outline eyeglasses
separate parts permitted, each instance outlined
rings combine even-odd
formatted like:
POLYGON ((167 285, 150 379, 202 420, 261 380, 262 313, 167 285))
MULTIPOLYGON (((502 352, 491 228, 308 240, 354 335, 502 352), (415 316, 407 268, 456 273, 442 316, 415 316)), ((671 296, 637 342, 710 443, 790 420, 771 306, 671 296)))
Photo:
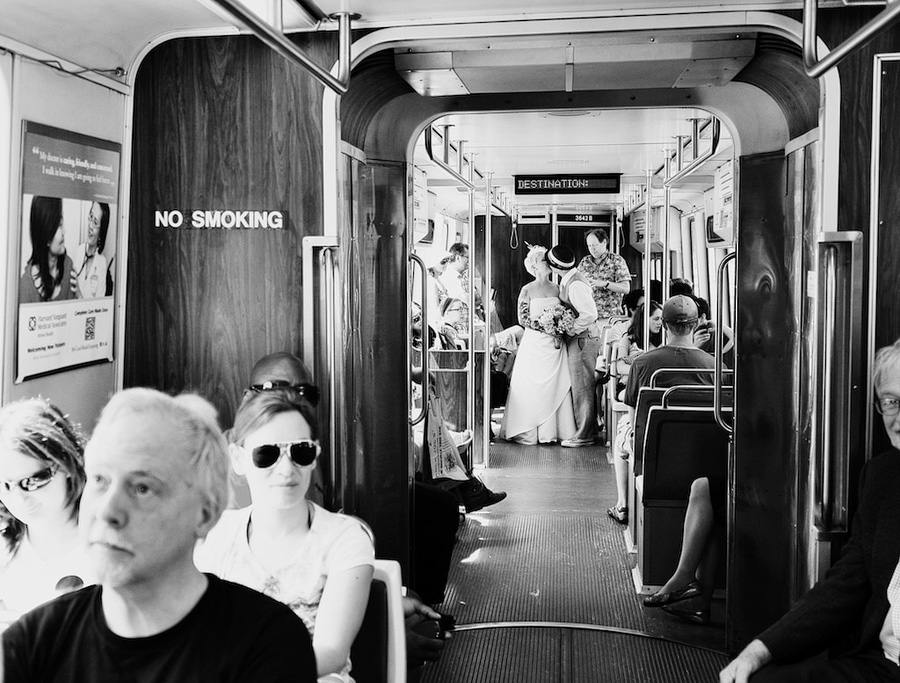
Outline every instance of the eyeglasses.
POLYGON ((291 384, 290 382, 282 380, 272 380, 257 384, 250 385, 244 393, 245 396, 251 392, 256 393, 260 393, 277 390, 291 390, 297 393, 298 396, 306 398, 309 403, 314 406, 318 404, 321 395, 320 390, 317 386, 307 383, 291 384))
POLYGON ((270 468, 278 462, 283 454, 287 454, 294 465, 305 468, 313 465, 321 451, 320 444, 315 440, 302 439, 295 441, 260 445, 253 448, 251 454, 254 465, 258 468, 263 469, 270 468))
POLYGON ((8 480, 0 481, 0 487, 8 492, 17 487, 23 491, 28 492, 33 492, 40 489, 49 484, 60 467, 54 464, 47 468, 27 477, 17 480, 8 480))
POLYGON ((888 396, 879 398, 874 401, 876 410, 881 415, 890 417, 897 415, 900 410, 900 398, 892 396, 888 396))

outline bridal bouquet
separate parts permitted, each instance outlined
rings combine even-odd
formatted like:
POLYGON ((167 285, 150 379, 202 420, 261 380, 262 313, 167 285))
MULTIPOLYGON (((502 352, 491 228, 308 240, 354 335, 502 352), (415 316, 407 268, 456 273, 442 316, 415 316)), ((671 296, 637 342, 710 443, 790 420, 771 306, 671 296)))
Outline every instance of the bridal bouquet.
POLYGON ((554 337, 554 344, 556 348, 560 348, 562 336, 573 332, 576 316, 572 310, 560 304, 545 309, 533 323, 534 329, 554 337))

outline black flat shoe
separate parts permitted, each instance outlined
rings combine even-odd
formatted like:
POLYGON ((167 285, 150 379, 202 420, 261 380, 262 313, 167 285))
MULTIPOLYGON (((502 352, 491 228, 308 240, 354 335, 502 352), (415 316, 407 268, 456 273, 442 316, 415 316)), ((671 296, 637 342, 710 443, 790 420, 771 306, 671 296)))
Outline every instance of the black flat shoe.
POLYGON ((627 507, 614 507, 616 506, 607 509, 608 516, 617 522, 624 525, 628 523, 628 514, 627 507))
POLYGON ((696 610, 681 609, 668 605, 663 605, 662 609, 666 612, 688 622, 699 625, 708 625, 710 622, 710 609, 696 610))
POLYGON ((644 598, 642 603, 646 607, 660 607, 672 604, 693 598, 698 596, 703 592, 699 583, 696 579, 680 589, 667 593, 663 593, 659 592, 644 598))

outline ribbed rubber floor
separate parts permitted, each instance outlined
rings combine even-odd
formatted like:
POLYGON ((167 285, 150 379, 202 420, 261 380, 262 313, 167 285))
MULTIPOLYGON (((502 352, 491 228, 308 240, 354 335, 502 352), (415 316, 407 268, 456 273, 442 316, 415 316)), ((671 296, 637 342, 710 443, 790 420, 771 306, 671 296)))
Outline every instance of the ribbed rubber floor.
POLYGON ((686 645, 638 635, 598 631, 583 631, 566 628, 529 627, 501 628, 455 633, 446 650, 439 665, 426 670, 423 680, 432 683, 686 683, 717 680, 718 673, 728 660, 724 655, 686 645))
POLYGON ((602 681, 676 681, 711 680, 728 659, 716 651, 724 651, 724 605, 714 604, 712 625, 703 627, 683 622, 663 612, 643 608, 632 584, 633 556, 626 553, 621 527, 605 514, 615 498, 614 476, 604 448, 563 449, 557 446, 520 446, 499 442, 492 445, 489 469, 477 472, 492 490, 507 490, 507 500, 468 517, 460 531, 443 611, 453 614, 461 626, 510 622, 552 622, 627 630, 635 633, 532 626, 479 629, 455 633, 439 663, 427 667, 422 683, 566 681, 570 683, 602 681))

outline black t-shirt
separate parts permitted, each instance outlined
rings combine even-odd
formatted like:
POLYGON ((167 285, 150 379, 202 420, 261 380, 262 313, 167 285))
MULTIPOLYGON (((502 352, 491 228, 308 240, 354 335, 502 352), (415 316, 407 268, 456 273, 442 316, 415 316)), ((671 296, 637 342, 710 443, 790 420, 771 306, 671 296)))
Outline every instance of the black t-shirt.
POLYGON ((2 634, 5 683, 265 683, 292 682, 313 683, 317 680, 315 659, 309 635, 302 621, 285 605, 248 588, 208 575, 209 587, 195 607, 175 626, 156 635, 139 638, 126 638, 116 635, 107 627, 101 604, 101 587, 93 586, 60 597, 27 613, 2 634))

